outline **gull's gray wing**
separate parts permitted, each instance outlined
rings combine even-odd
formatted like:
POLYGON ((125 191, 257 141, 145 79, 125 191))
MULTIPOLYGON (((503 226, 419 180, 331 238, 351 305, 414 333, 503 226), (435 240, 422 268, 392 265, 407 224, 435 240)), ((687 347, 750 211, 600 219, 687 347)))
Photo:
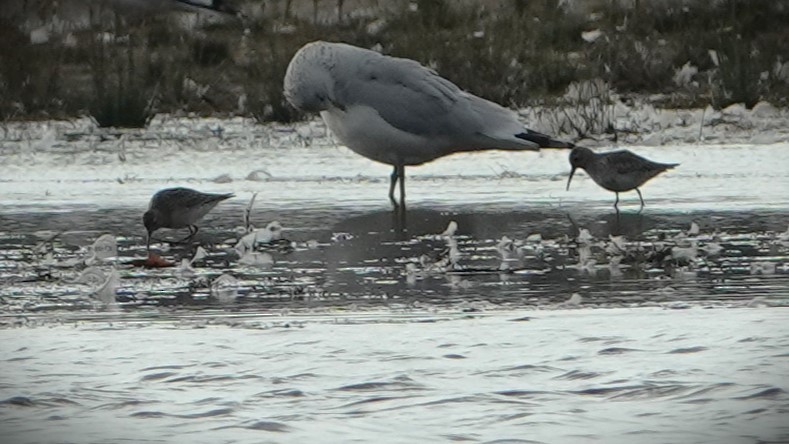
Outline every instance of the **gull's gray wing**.
POLYGON ((433 71, 412 60, 385 56, 366 51, 357 53, 360 62, 336 65, 332 72, 334 83, 334 98, 340 108, 357 105, 372 107, 392 126, 409 133, 432 138, 447 137, 474 143, 474 137, 493 140, 504 139, 515 145, 528 146, 534 143, 514 138, 523 129, 512 111, 463 91, 450 81, 441 77, 433 71))

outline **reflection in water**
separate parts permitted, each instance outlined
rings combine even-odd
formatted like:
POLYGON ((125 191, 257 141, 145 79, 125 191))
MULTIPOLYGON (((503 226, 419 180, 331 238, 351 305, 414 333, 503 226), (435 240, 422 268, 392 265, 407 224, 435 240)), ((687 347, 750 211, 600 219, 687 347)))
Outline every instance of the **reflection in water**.
POLYGON ((722 301, 763 297, 776 302, 787 296, 787 242, 782 240, 786 214, 768 213, 755 218, 739 213, 612 213, 567 213, 565 209, 535 207, 522 211, 480 211, 470 208, 452 212, 420 208, 410 209, 405 217, 387 209, 372 211, 349 208, 308 208, 251 215, 254 226, 267 226, 273 220, 280 221, 282 238, 277 244, 257 243, 247 253, 238 250, 244 230, 238 227, 243 209, 229 204, 225 210, 208 216, 197 240, 204 251, 198 255, 198 243, 183 245, 156 244, 155 248, 173 268, 145 269, 130 265, 130 260, 145 256, 145 238, 136 209, 71 210, 54 213, 3 214, 0 220, 7 229, 0 238, 3 254, 0 277, 6 289, 3 310, 8 314, 95 308, 96 293, 106 302, 109 288, 117 288, 116 299, 131 314, 136 307, 222 307, 253 312, 275 308, 310 309, 343 306, 360 308, 374 306, 405 307, 417 304, 454 307, 478 304, 501 307, 548 306, 569 301, 574 293, 581 294, 584 306, 609 306, 722 301), (106 277, 117 270, 118 282, 99 293, 93 287, 74 284, 82 269, 99 266, 106 277), (117 241, 117 256, 98 258, 90 250, 94 240, 109 232, 117 241), (458 228, 450 237, 442 234, 453 220, 458 228), (758 279, 758 289, 745 280, 758 279))

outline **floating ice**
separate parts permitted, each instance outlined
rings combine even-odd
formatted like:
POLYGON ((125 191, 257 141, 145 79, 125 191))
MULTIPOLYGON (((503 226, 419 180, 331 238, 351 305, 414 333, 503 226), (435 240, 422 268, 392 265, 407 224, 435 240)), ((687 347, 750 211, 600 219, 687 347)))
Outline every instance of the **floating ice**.
POLYGON ((319 248, 320 244, 317 240, 313 239, 309 239, 311 240, 306 241, 305 246, 309 249, 315 249, 319 248))
POLYGON ((340 232, 338 233, 333 233, 331 239, 334 242, 341 242, 353 239, 354 237, 352 234, 344 232, 340 232))
POLYGON ((718 242, 708 242, 702 249, 708 257, 714 257, 719 255, 724 249, 722 245, 718 242))
POLYGON ((620 263, 621 265, 622 256, 614 256, 609 259, 609 270, 611 277, 621 277, 623 274, 620 263))
POLYGON ((56 260, 54 259, 54 255, 52 251, 48 251, 40 263, 43 266, 48 266, 46 267, 52 266, 56 264, 56 260))
POLYGON ((279 241, 282 239, 282 225, 277 221, 272 221, 265 228, 257 230, 254 229, 250 232, 242 237, 237 243, 235 247, 241 257, 248 252, 254 251, 257 247, 279 241))
POLYGON ((231 302, 238 297, 238 292, 239 282, 236 278, 229 274, 223 274, 216 278, 211 284, 211 296, 221 302, 231 302))
POLYGON ((698 224, 695 222, 691 222, 691 224, 689 230, 687 231, 687 235, 690 236, 696 236, 700 233, 700 229, 698 224))
POLYGON ((579 244, 586 245, 591 244, 594 239, 589 230, 584 228, 580 228, 579 233, 579 234, 576 239, 576 240, 579 244))
POLYGON ((525 240, 527 242, 540 242, 542 241, 542 237, 540 233, 535 233, 527 236, 525 240))
POLYGON ((194 269, 191 265, 191 261, 189 259, 183 258, 180 265, 175 272, 176 275, 182 278, 189 278, 193 277, 196 273, 194 269))
POLYGON ((627 252, 626 245, 626 241, 625 236, 614 236, 609 234, 609 238, 610 242, 606 246, 606 251, 609 255, 618 256, 622 255, 627 252))
POLYGON ((499 241, 496 246, 496 250, 501 256, 503 262, 515 261, 519 260, 523 256, 523 252, 518 246, 515 241, 504 235, 499 241))
POLYGON ((583 301, 583 297, 578 293, 573 293, 569 299, 562 304, 562 305, 567 306, 576 306, 580 305, 583 301))
POLYGON ((675 261, 679 263, 691 263, 695 261, 698 256, 698 252, 699 250, 696 241, 691 241, 690 246, 686 247, 675 246, 671 248, 671 258, 675 261))
POLYGON ((206 251, 202 246, 198 246, 196 250, 195 254, 191 260, 189 262, 190 265, 207 257, 209 255, 206 251))
POLYGON ((772 275, 776 273, 776 263, 772 262, 768 262, 752 262, 750 265, 750 275, 772 275))
POLYGON ((778 243, 782 244, 784 246, 789 246, 789 228, 786 228, 788 229, 784 232, 778 235, 777 239, 778 243))
POLYGON ((111 304, 115 302, 116 290, 120 286, 121 278, 117 271, 113 268, 106 276, 106 278, 101 285, 92 289, 91 296, 95 299, 104 304, 111 304))
POLYGON ((263 267, 267 267, 273 265, 275 261, 273 257, 270 253, 266 252, 262 252, 248 251, 239 258, 239 264, 252 266, 263 267))
POLYGON ((81 272, 79 276, 75 279, 75 283, 85 284, 93 287, 97 287, 101 285, 106 279, 106 275, 102 270, 97 267, 88 267, 81 272))
POLYGON ((100 260, 118 257, 118 250, 117 241, 114 235, 109 234, 105 234, 96 239, 96 240, 89 249, 93 259, 100 260))
POLYGON ((450 221, 447 227, 443 233, 441 233, 441 236, 454 236, 458 228, 458 224, 454 221, 450 221))

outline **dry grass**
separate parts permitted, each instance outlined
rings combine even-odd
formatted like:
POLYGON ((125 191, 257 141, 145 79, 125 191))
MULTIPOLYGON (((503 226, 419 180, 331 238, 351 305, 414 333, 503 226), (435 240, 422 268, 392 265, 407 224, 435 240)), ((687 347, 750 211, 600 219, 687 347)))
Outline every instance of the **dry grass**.
POLYGON ((144 126, 154 113, 245 114, 263 121, 291 121, 303 117, 287 105, 282 94, 282 76, 293 53, 304 43, 317 39, 341 41, 367 47, 379 45, 384 53, 417 59, 469 91, 509 106, 552 105, 567 109, 566 94, 570 85, 601 79, 611 90, 564 118, 566 128, 581 135, 611 130, 604 115, 614 90, 619 96, 661 94, 666 106, 724 106, 741 101, 750 107, 762 98, 786 106, 789 79, 781 77, 781 63, 789 62, 789 4, 767 0, 724 0, 717 2, 674 0, 632 3, 604 0, 586 3, 583 14, 554 0, 455 3, 447 0, 416 0, 417 8, 391 8, 378 19, 357 17, 347 12, 341 23, 319 23, 281 14, 250 23, 232 21, 204 29, 201 33, 186 33, 164 17, 131 26, 117 19, 98 23, 90 30, 79 33, 77 46, 63 49, 62 38, 35 46, 9 23, 0 24, 0 118, 65 117, 88 113, 101 125, 144 126), (695 69, 680 86, 676 74, 685 63, 695 69), (598 31, 598 37, 591 41, 589 31, 598 31))

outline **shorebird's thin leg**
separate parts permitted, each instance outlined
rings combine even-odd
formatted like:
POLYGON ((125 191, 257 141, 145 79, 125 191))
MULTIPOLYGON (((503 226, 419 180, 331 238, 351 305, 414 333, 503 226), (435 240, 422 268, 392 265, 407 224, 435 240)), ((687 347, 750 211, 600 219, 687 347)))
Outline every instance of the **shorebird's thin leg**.
POLYGON ((184 238, 178 241, 174 242, 175 244, 179 244, 187 241, 193 238, 197 233, 199 229, 196 225, 189 225, 188 228, 190 234, 184 238))
POLYGON ((615 192, 616 196, 616 198, 614 206, 618 213, 618 211, 619 196, 618 192, 615 192))
POLYGON ((394 192, 396 184, 398 180, 398 167, 395 165, 392 173, 390 177, 390 181, 389 196, 390 200, 395 207, 397 206, 397 202, 394 197, 394 192))
POLYGON ((637 188, 635 188, 639 196, 640 200, 641 208, 640 206, 639 213, 643 210, 643 209, 645 205, 642 195, 639 189, 637 188))
POLYGON ((158 237, 154 237, 152 232, 148 236, 147 245, 149 249, 151 241, 160 242, 169 242, 158 237))

